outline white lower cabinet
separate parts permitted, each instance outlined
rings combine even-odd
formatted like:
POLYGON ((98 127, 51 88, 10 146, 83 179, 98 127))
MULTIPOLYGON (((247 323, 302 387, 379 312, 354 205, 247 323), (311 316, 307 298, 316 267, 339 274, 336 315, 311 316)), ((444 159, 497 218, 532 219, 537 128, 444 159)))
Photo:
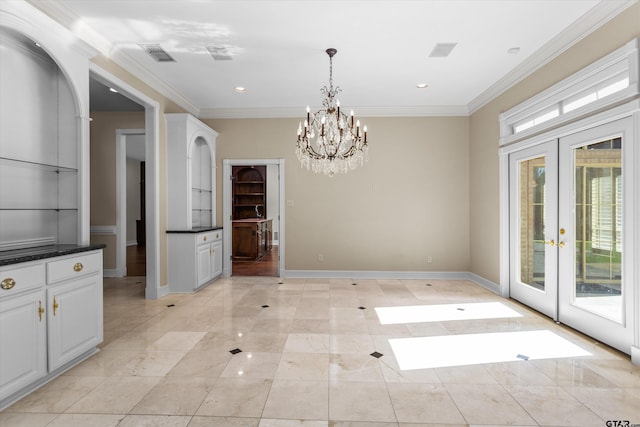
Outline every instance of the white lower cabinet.
POLYGON ((169 259, 169 286, 170 292, 178 293, 193 292, 222 275, 222 230, 214 230, 200 233, 186 232, 170 232, 168 241, 169 259))
POLYGON ((46 302, 44 288, 18 297, 0 299, 0 401, 46 375, 47 371, 47 351, 46 318, 44 314, 46 302))
POLYGON ((102 250, 0 267, 0 346, 0 410, 95 352, 103 339, 103 301, 102 250))
POLYGON ((48 354, 49 369, 54 370, 71 361, 85 352, 101 343, 103 339, 103 328, 102 277, 92 276, 64 284, 50 287, 47 291, 47 299, 49 306, 47 321, 49 341, 48 354))

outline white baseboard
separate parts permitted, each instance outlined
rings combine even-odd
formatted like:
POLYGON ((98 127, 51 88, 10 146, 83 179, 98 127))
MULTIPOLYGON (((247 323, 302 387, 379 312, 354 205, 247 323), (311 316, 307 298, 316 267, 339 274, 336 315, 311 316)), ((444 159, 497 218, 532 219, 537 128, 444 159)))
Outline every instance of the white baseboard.
POLYGON ((114 225, 105 225, 99 226, 93 225, 95 226, 90 226, 90 234, 111 235, 116 235, 117 229, 118 228, 114 225))
POLYGON ((126 276, 126 271, 118 269, 104 269, 103 272, 103 276, 106 277, 121 278, 126 276))
POLYGON ((632 346, 631 347, 631 360, 632 364, 640 366, 640 347, 632 346))
POLYGON ((469 280, 494 293, 500 295, 500 286, 474 273, 463 271, 458 272, 446 271, 369 271, 339 271, 317 270, 284 270, 283 278, 319 278, 366 279, 401 279, 464 280, 469 280))

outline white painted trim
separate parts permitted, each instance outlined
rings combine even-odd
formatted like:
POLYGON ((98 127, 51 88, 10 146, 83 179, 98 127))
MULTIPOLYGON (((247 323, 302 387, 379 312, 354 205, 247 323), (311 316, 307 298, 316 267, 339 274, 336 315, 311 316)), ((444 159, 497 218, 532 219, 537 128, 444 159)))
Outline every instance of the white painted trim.
MULTIPOLYGON (((407 117, 468 116, 469 112, 467 106, 417 106, 395 107, 375 107, 349 106, 356 112, 359 117, 407 117)), ((200 110, 198 117, 205 119, 246 118, 294 118, 299 119, 303 117, 305 113, 304 107, 298 108, 280 107, 282 108, 232 108, 204 109, 200 110)))
POLYGON ((126 201, 127 197, 126 185, 127 181, 126 174, 126 140, 128 135, 145 135, 145 129, 116 129, 116 234, 116 270, 124 272, 124 276, 127 270, 126 261, 126 249, 127 243, 126 239, 127 231, 126 223, 127 217, 127 208, 126 201))
POLYGON ((640 366, 640 347, 635 346, 631 346, 631 360, 632 364, 640 366))
POLYGON ((126 271, 124 271, 117 269, 103 269, 103 277, 116 278, 121 278, 126 276, 126 271))
POLYGON ((93 77, 111 87, 117 88, 119 92, 145 107, 145 155, 146 175, 145 182, 146 204, 146 287, 145 294, 147 299, 156 299, 165 294, 161 289, 160 278, 160 183, 159 168, 160 132, 159 128, 160 118, 159 114, 160 106, 158 102, 148 96, 94 63, 89 63, 89 70, 93 77))
MULTIPOLYGON (((508 160, 509 154, 553 139, 566 137, 576 133, 601 126, 626 117, 633 117, 633 135, 628 143, 632 144, 632 149, 627 148, 627 152, 630 157, 625 159, 632 165, 625 165, 624 169, 633 171, 632 184, 635 193, 640 187, 640 99, 635 99, 626 103, 571 123, 524 140, 499 148, 500 164, 500 276, 502 284, 508 288, 509 278, 509 225, 508 206, 509 202, 508 185, 508 160)), ((640 348, 640 263, 634 263, 632 267, 627 266, 622 274, 632 277, 624 282, 636 287, 632 288, 633 298, 627 308, 634 311, 632 319, 634 329, 632 338, 634 342, 630 351, 634 351, 634 347, 640 348)), ((630 221, 625 221, 625 253, 629 252, 637 256, 640 251, 640 226, 630 221)), ((626 218, 634 218, 640 210, 640 197, 630 197, 634 212, 630 213, 625 212, 626 218)))
POLYGON ((280 217, 279 222, 279 252, 278 271, 280 277, 284 277, 285 255, 285 192, 285 166, 285 159, 223 159, 223 175, 222 179, 223 185, 223 277, 231 277, 231 266, 232 230, 231 222, 232 188, 231 182, 232 166, 237 165, 278 165, 279 187, 279 213, 280 217))
POLYGON ((287 278, 322 279, 327 278, 350 279, 379 279, 402 280, 400 279, 413 280, 468 280, 496 294, 500 295, 500 286, 474 273, 463 271, 358 271, 336 270, 285 270, 281 277, 287 278))
POLYGON ((637 97, 640 93, 639 62, 638 51, 640 43, 640 39, 636 38, 610 53, 532 97, 500 114, 500 145, 502 146, 531 137, 537 134, 569 123, 594 114, 607 108, 612 108, 637 97), (593 88, 613 75, 617 75, 624 72, 628 76, 629 82, 628 87, 620 91, 571 111, 563 112, 554 118, 517 133, 512 130, 514 124, 532 117, 541 112, 553 107, 560 109, 566 100, 586 90, 593 88))
POLYGON ((610 20, 635 4, 638 0, 620 0, 618 1, 601 1, 578 20, 520 64, 474 99, 467 105, 469 114, 473 114, 505 92, 556 58, 610 20))
POLYGON ((115 235, 117 232, 117 226, 115 225, 104 225, 100 226, 96 225, 90 227, 90 234, 101 235, 115 235))

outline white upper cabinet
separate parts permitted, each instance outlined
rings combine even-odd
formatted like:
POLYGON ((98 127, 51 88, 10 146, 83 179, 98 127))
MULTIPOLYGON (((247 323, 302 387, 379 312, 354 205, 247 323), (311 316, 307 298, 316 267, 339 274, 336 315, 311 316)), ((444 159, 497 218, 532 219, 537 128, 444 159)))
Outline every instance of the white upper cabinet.
POLYGON ((188 230, 215 226, 216 221, 215 214, 215 144, 218 133, 190 114, 164 114, 167 121, 167 151, 168 199, 168 229, 173 230, 188 230))

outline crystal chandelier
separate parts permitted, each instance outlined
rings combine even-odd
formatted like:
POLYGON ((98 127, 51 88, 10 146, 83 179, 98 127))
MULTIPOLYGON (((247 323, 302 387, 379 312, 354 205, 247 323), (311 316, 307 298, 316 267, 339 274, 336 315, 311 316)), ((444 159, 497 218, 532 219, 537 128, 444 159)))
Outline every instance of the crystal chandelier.
POLYGON ((341 90, 339 87, 333 87, 332 74, 332 58, 337 53, 336 49, 331 48, 326 50, 330 60, 329 87, 325 86, 319 90, 324 97, 322 102, 323 108, 312 114, 307 106, 306 120, 298 125, 296 154, 302 166, 317 173, 321 172, 329 176, 334 176, 337 172, 345 173, 349 170, 363 165, 368 159, 367 130, 365 125, 361 131, 359 120, 355 121, 353 109, 348 117, 341 109, 340 104, 336 97, 341 90))

